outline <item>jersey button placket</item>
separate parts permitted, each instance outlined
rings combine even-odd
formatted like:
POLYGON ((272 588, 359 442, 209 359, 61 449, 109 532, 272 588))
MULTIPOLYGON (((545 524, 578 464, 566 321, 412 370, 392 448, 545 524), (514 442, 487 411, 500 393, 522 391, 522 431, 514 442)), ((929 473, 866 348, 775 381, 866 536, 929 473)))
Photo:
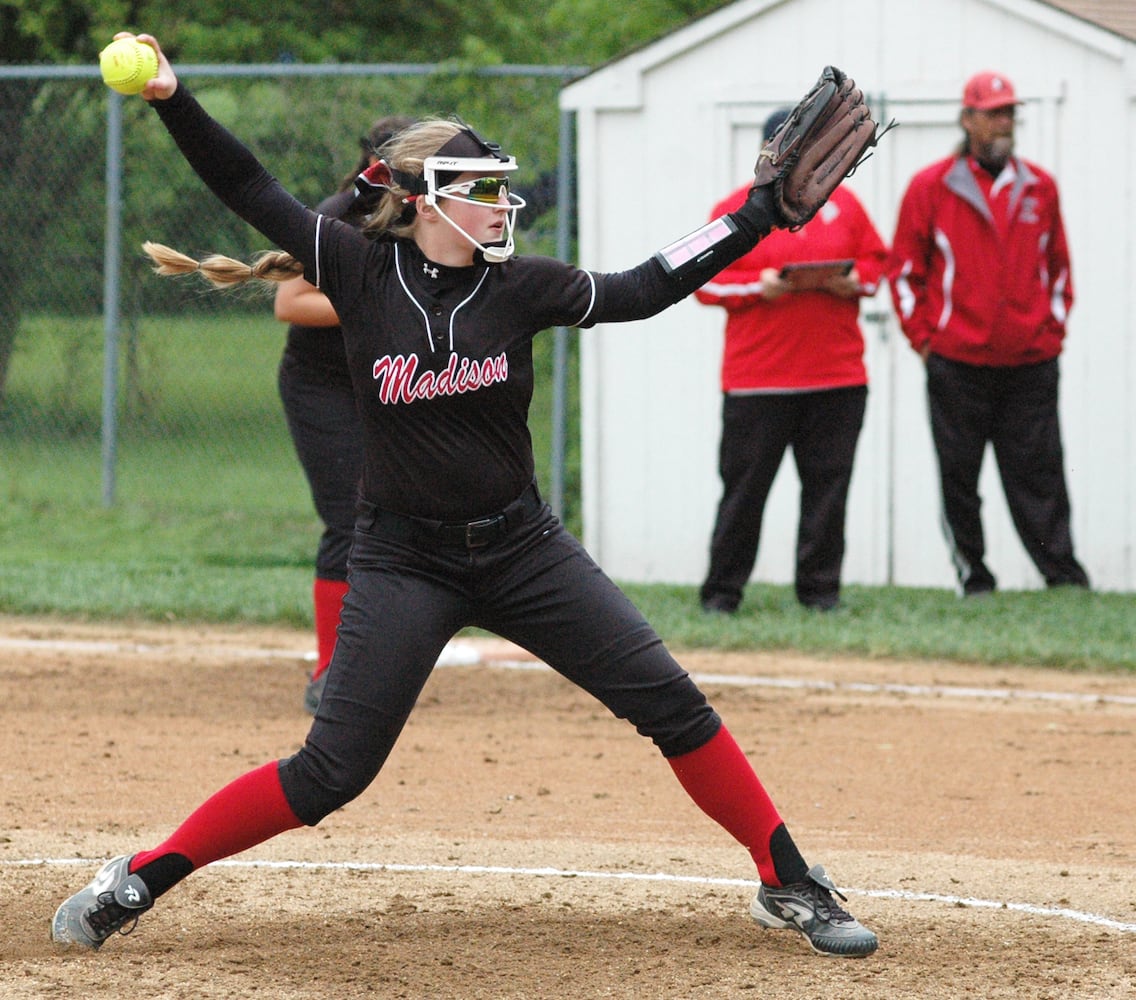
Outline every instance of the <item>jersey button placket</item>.
POLYGON ((445 342, 445 332, 443 328, 444 324, 441 321, 445 311, 443 306, 436 302, 431 305, 430 310, 431 317, 436 321, 431 323, 434 344, 438 346, 444 346, 445 342))

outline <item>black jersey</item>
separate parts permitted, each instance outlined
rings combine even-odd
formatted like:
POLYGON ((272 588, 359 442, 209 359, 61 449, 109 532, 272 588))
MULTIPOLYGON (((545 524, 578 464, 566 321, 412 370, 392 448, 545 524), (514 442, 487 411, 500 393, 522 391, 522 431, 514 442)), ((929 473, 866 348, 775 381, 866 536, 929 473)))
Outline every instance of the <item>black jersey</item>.
MULTIPOLYGON (((345 349, 340 327, 315 327, 293 323, 288 326, 284 355, 291 363, 301 366, 308 377, 322 384, 348 386, 350 382, 345 349)), ((346 216, 355 198, 355 192, 351 189, 335 193, 318 204, 315 211, 328 216, 341 219, 346 216)))
POLYGON ((326 293, 340 317, 351 377, 366 437, 361 499, 397 513, 445 521, 470 520, 496 512, 518 497, 533 479, 534 463, 527 419, 533 386, 532 337, 546 328, 648 318, 689 293, 694 286, 668 275, 654 257, 626 272, 597 275, 551 258, 523 256, 498 264, 451 268, 427 260, 411 240, 367 237, 351 225, 310 210, 290 196, 245 147, 201 108, 183 83, 169 100, 152 102, 186 158, 209 187, 231 209, 304 264, 306 278, 326 293))

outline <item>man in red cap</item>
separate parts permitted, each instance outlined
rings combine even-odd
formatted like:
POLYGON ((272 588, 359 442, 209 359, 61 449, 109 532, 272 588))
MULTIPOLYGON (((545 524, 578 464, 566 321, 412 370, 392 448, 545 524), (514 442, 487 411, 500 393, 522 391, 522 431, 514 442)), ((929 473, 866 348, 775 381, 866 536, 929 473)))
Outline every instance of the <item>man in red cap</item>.
POLYGON ((1058 363, 1073 295, 1068 251, 1055 180, 1038 166, 1013 155, 1015 117, 1019 101, 1012 83, 1002 74, 985 71, 966 82, 959 122, 966 135, 956 153, 916 173, 903 197, 888 267, 892 297, 905 335, 925 362, 932 434, 939 464, 944 529, 962 596, 994 591, 996 579, 986 564, 978 480, 987 443, 993 448, 1009 510, 1023 545, 1048 586, 1088 586, 1088 577, 1074 555, 1058 410, 1058 363))

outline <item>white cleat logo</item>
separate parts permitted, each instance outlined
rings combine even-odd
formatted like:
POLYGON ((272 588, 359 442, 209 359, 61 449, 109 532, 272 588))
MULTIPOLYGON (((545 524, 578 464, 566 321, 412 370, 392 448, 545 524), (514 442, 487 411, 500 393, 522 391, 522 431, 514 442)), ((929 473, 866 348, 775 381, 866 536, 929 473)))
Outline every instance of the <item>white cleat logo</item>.
POLYGON ((800 929, 805 930, 812 919, 814 915, 812 909, 806 906, 789 902, 785 902, 779 904, 783 917, 795 923, 800 929))
POLYGON ((127 885, 124 889, 124 894, 128 903, 132 905, 138 905, 141 901, 141 895, 137 888, 133 885, 127 885))

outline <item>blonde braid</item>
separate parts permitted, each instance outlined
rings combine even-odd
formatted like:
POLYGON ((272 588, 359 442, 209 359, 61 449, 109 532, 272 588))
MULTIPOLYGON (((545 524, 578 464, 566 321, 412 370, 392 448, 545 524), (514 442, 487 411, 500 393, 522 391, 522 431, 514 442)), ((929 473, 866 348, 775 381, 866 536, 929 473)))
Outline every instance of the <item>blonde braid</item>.
POLYGON ((283 282, 303 273, 303 264, 284 251, 267 251, 257 255, 252 265, 221 254, 211 254, 199 261, 163 244, 147 241, 141 247, 154 262, 154 272, 162 276, 177 276, 198 272, 215 288, 222 289, 252 281, 268 284, 283 282))

